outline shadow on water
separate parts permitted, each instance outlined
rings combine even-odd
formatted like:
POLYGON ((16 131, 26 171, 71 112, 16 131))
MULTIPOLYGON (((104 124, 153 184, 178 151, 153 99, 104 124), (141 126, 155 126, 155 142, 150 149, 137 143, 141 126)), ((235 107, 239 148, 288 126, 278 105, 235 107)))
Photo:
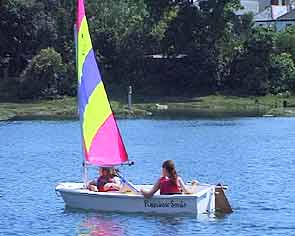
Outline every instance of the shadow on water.
POLYGON ((199 127, 203 126, 214 127, 225 127, 236 126, 240 126, 241 124, 240 120, 232 118, 233 119, 229 119, 217 120, 213 119, 207 120, 209 119, 200 120, 196 120, 198 121, 192 120, 191 122, 187 121, 185 127, 199 127))
POLYGON ((171 109, 167 110, 155 110, 153 111, 153 115, 152 117, 156 119, 197 119, 195 118, 202 119, 216 119, 231 118, 252 117, 260 117, 265 114, 266 111, 262 109, 260 110, 254 110, 256 109, 250 110, 231 111, 223 110, 225 111, 211 110, 201 110, 181 109, 171 109))

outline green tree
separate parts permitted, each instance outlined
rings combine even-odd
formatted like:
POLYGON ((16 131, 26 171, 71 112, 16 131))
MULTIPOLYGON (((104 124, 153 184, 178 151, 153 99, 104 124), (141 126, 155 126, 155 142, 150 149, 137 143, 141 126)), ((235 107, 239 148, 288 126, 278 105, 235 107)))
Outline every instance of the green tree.
POLYGON ((109 88, 116 90, 112 93, 118 93, 122 94, 123 89, 127 89, 129 83, 137 84, 140 77, 142 77, 142 66, 144 55, 144 46, 143 42, 145 33, 145 27, 144 22, 148 15, 145 4, 143 0, 133 1, 135 0, 129 0, 127 1, 93 1, 88 3, 87 7, 88 11, 87 12, 91 33, 94 48, 104 74, 104 78, 109 88))
POLYGON ((56 96, 61 88, 62 81, 65 79, 65 67, 63 64, 61 55, 52 48, 48 48, 46 49, 42 49, 39 54, 35 56, 24 71, 22 72, 21 77, 19 95, 22 98, 27 98, 34 99, 38 98, 56 96))
POLYGON ((5 0, 1 2, 0 13, 0 64, 6 56, 10 58, 9 65, 9 70, 10 74, 18 76, 19 74, 24 68, 33 55, 42 48, 52 45, 57 36, 55 29, 55 24, 53 18, 45 11, 43 3, 35 0, 30 0, 26 1, 20 0, 5 0))
POLYGON ((292 55, 293 60, 295 60, 295 27, 293 26, 294 27, 289 27, 284 31, 278 32, 276 36, 276 51, 280 53, 284 53, 282 52, 288 53, 292 55))
POLYGON ((271 57, 270 78, 269 80, 270 84, 270 92, 275 94, 280 92, 284 92, 288 90, 290 90, 294 91, 295 87, 294 88, 295 82, 295 67, 294 62, 291 55, 287 53, 280 53, 282 54, 274 55, 271 57))
POLYGON ((230 88, 241 93, 241 92, 245 94, 262 95, 266 94, 269 90, 269 77, 271 61, 271 56, 274 51, 274 47, 275 33, 272 29, 260 28, 255 28, 249 37, 245 42, 242 49, 233 61, 231 66, 231 70, 230 79, 227 81, 230 88))
POLYGON ((204 90, 208 92, 212 92, 216 91, 224 69, 224 56, 228 43, 228 38, 232 38, 233 32, 233 25, 236 18, 234 11, 239 8, 239 1, 234 0, 226 1, 211 0, 200 2, 200 6, 189 4, 183 4, 177 5, 178 9, 177 16, 173 18, 165 34, 165 37, 162 42, 162 46, 164 53, 173 57, 182 54, 187 56, 186 63, 187 69, 191 74, 191 81, 186 81, 187 89, 192 88, 190 92, 194 93, 198 90, 204 90))

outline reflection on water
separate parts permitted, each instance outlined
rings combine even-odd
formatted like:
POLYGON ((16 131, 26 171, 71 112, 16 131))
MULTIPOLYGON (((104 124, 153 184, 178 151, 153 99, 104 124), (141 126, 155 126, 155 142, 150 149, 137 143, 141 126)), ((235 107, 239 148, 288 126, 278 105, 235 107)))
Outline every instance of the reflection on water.
POLYGON ((197 228, 202 225, 206 225, 213 222, 218 223, 222 218, 211 217, 206 214, 198 215, 177 215, 173 216, 146 214, 117 213, 97 212, 86 212, 82 210, 72 210, 68 209, 66 213, 76 214, 87 217, 78 225, 77 235, 82 236, 110 236, 133 235, 141 235, 145 236, 150 235, 172 235, 177 236, 183 235, 183 232, 187 231, 188 227, 197 228))
POLYGON ((79 226, 78 231, 78 235, 81 236, 119 236, 124 235, 124 230, 122 226, 120 225, 120 221, 106 216, 98 215, 96 216, 92 216, 88 218, 85 219, 79 226))

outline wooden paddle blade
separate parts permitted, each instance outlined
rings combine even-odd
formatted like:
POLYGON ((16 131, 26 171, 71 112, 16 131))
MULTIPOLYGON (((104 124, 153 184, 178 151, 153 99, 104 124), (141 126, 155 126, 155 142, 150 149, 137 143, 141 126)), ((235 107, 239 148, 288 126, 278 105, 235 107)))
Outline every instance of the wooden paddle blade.
POLYGON ((222 187, 223 186, 217 186, 215 189, 215 208, 217 212, 220 212, 225 214, 232 213, 233 211, 227 198, 222 187))

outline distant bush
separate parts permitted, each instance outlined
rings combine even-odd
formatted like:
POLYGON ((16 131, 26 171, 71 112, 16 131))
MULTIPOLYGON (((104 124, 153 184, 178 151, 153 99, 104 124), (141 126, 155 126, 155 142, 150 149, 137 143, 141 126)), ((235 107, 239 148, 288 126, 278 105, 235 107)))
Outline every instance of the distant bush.
POLYGON ((0 83, 0 101, 12 101, 17 100, 17 95, 18 93, 17 89, 19 84, 18 78, 12 77, 8 77, 10 78, 1 78, 0 83))
POLYGON ((230 70, 230 79, 228 82, 229 87, 234 90, 239 92, 240 94, 249 95, 264 95, 268 93, 270 89, 270 82, 269 82, 271 62, 271 57, 274 52, 274 37, 275 33, 272 29, 260 28, 254 28, 243 45, 243 49, 239 52, 237 54, 233 59, 230 70))
POLYGON ((288 53, 280 53, 282 54, 272 56, 270 71, 270 92, 275 94, 283 92, 290 90, 294 91, 295 79, 295 67, 293 59, 292 60, 292 55, 288 53))
POLYGON ((64 79, 66 79, 66 68, 62 61, 61 55, 52 48, 47 48, 40 51, 38 55, 34 56, 33 58, 21 75, 20 79, 19 98, 31 99, 53 97, 59 94, 64 79))
POLYGON ((58 91, 59 95, 65 95, 72 96, 76 96, 77 92, 77 77, 75 73, 76 72, 75 65, 76 64, 70 63, 68 64, 66 64, 64 68, 66 72, 65 76, 61 77, 64 79, 60 80, 59 79, 58 87, 58 91))

